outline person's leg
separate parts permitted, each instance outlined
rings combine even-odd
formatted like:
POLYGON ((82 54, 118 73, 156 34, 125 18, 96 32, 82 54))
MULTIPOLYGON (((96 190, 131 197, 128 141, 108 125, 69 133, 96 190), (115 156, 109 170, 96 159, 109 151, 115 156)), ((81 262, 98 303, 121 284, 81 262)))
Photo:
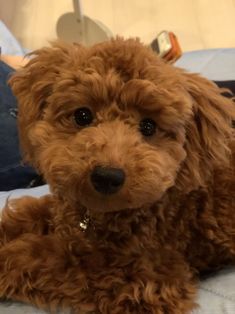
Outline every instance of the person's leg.
POLYGON ((29 186, 31 181, 35 179, 37 176, 34 170, 31 168, 23 165, 21 159, 17 130, 17 103, 15 98, 10 88, 7 83, 9 76, 14 70, 4 63, 0 61, 0 191, 4 191, 19 188, 23 188, 29 186))
POLYGON ((235 95, 235 80, 230 80, 228 81, 214 81, 220 88, 224 88, 229 89, 232 93, 233 94, 225 93, 224 95, 230 98, 234 97, 235 95))

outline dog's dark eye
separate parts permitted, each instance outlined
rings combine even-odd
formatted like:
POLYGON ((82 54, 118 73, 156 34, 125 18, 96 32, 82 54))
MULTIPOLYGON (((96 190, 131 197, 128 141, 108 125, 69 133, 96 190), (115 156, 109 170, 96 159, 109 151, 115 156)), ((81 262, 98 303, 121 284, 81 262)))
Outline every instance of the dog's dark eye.
POLYGON ((149 118, 147 118, 143 119, 140 123, 139 128, 141 133, 145 136, 152 136, 156 131, 156 125, 155 121, 149 118))
POLYGON ((92 123, 93 119, 93 117, 92 113, 90 109, 86 107, 84 107, 77 109, 74 113, 74 118, 76 123, 80 126, 86 126, 92 123))

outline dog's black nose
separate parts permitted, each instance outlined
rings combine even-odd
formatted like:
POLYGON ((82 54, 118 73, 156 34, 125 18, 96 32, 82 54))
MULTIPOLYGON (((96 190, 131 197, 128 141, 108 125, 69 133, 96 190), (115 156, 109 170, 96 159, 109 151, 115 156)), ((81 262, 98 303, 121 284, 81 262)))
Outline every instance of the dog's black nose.
POLYGON ((118 168, 112 168, 106 167, 96 166, 93 170, 91 174, 91 181, 94 187, 99 193, 106 194, 112 194, 117 192, 121 188, 124 183, 125 179, 125 174, 123 170, 118 168))

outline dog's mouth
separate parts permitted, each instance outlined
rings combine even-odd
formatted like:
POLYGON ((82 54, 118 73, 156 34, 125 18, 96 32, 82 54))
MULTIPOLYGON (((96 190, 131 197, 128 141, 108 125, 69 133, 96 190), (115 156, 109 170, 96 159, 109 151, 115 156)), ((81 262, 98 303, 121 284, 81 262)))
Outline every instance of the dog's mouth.
POLYGON ((83 189, 79 201, 82 206, 86 208, 89 215, 99 215, 111 213, 115 214, 127 211, 139 210, 141 208, 149 208, 154 203, 160 199, 164 193, 160 193, 152 194, 150 197, 149 194, 145 195, 146 191, 140 192, 136 196, 136 193, 131 193, 131 191, 125 186, 116 193, 106 193, 106 187, 104 187, 104 192, 100 193, 89 185, 86 185, 83 189))
POLYGON ((120 212, 126 210, 135 209, 136 207, 131 204, 128 200, 124 200, 120 197, 112 195, 113 196, 102 196, 96 195, 92 197, 90 194, 90 197, 86 195, 80 199, 82 206, 83 206, 87 209, 90 214, 95 214, 95 215, 103 213, 120 212))
MULTIPOLYGON (((95 215, 106 213, 115 213, 133 210, 137 210, 144 207, 148 208, 152 206, 152 204, 160 200, 165 193, 166 189, 156 184, 151 186, 149 185, 147 189, 145 185, 136 185, 130 180, 122 169, 118 168, 107 168, 96 166, 89 176, 86 176, 78 188, 79 190, 79 195, 75 194, 79 203, 84 207, 89 210, 90 214, 95 215)), ((171 187, 168 184, 166 188, 171 187)))
POLYGON ((117 212, 129 210, 135 210, 144 206, 152 206, 152 204, 160 200, 168 188, 174 184, 174 172, 159 170, 160 166, 149 168, 144 164, 133 161, 134 164, 129 164, 114 162, 116 163, 95 163, 92 161, 79 166, 75 169, 68 166, 68 171, 72 176, 68 176, 63 167, 63 176, 60 176, 58 180, 52 182, 51 186, 58 190, 60 194, 64 193, 64 198, 70 203, 77 208, 84 207, 88 209, 93 213, 100 213, 117 212))

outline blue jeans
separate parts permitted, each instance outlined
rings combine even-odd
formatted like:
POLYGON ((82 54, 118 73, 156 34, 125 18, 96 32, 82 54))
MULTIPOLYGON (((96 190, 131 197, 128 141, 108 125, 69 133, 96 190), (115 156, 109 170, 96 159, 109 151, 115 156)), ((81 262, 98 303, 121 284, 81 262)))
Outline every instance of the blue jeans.
POLYGON ((30 186, 30 183, 37 178, 37 174, 31 167, 23 165, 19 147, 17 127, 17 103, 15 98, 10 88, 7 84, 8 76, 14 71, 4 63, 0 61, 0 191, 5 191, 14 189, 18 188, 22 188, 30 186))

